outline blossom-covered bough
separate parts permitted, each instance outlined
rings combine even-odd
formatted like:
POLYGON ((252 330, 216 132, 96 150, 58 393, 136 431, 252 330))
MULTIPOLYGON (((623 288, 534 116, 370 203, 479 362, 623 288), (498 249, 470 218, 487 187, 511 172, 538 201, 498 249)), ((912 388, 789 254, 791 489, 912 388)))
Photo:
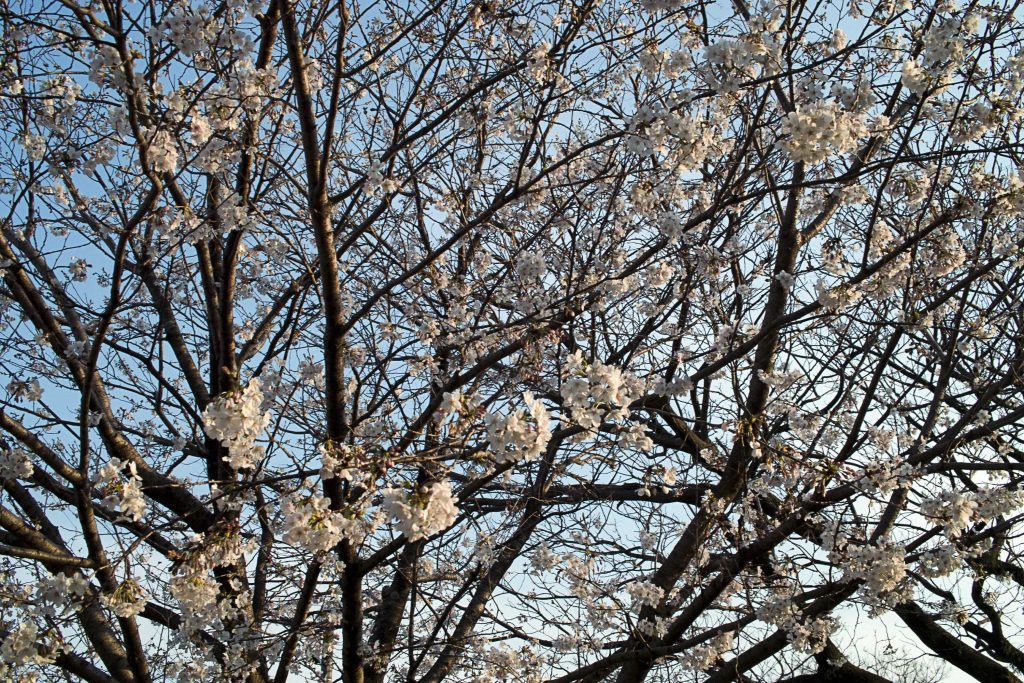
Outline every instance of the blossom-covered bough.
POLYGON ((918 658, 987 682, 1024 678, 1024 637, 1021 633, 1024 425, 1024 194, 1020 139, 1024 52, 1019 3, 606 0, 440 0, 318 1, 14 0, 0 4, 0 387, 0 677, 5 680, 326 682, 903 681, 898 660, 918 658))

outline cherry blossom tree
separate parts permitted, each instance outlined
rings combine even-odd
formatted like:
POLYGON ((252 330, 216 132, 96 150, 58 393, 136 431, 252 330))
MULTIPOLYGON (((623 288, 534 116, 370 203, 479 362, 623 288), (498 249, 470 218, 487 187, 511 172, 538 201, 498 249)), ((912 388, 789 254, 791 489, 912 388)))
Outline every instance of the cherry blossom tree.
POLYGON ((8 0, 0 4, 0 273, 0 671, 4 680, 326 682, 875 681, 897 668, 859 666, 858 642, 894 638, 908 654, 990 683, 1024 678, 1022 525, 1024 453, 1024 182, 1020 170, 1024 35, 1018 0, 951 2, 639 0, 8 0))

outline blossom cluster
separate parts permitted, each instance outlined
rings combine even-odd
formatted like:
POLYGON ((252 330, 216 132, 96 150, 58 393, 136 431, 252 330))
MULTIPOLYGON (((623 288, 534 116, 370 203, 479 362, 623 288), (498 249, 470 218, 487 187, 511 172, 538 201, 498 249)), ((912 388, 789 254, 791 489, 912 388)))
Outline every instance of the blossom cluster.
POLYGON ((807 654, 814 654, 824 650, 827 640, 835 626, 832 619, 826 617, 808 619, 791 625, 787 630, 787 635, 790 641, 796 649, 807 654))
POLYGON ((625 420, 630 414, 629 405, 639 395, 641 386, 635 377, 620 368, 597 361, 589 365, 578 350, 566 359, 566 378, 562 381, 561 392, 564 406, 573 422, 590 431, 596 430, 605 420, 625 420))
POLYGON ((904 549, 900 546, 882 541, 876 544, 848 544, 843 553, 831 553, 832 559, 843 566, 847 577, 863 581, 863 592, 868 603, 877 606, 885 606, 899 601, 901 597, 899 589, 906 576, 907 570, 904 549))
POLYGON ((30 621, 19 623, 0 644, 0 674, 8 680, 16 680, 11 671, 14 667, 20 667, 31 664, 41 664, 47 662, 51 659, 41 653, 39 647, 39 634, 36 625, 30 621))
POLYGON ((450 527, 455 521, 459 512, 449 482, 435 482, 418 488, 410 493, 400 488, 383 489, 382 509, 395 520, 397 529, 410 541, 421 540, 450 527))
POLYGON ((125 517, 134 521, 140 520, 145 513, 146 505, 146 500, 141 488, 141 480, 137 473, 137 465, 133 462, 124 462, 112 457, 99 471, 96 482, 106 493, 102 504, 118 511, 125 517))
POLYGON ((706 62, 702 71, 710 85, 724 94, 738 91, 743 81, 757 76, 771 51, 770 46, 755 39, 741 38, 725 38, 709 45, 704 50, 706 62))
POLYGON ((656 607, 664 597, 665 593, 663 589, 647 581, 636 581, 627 585, 625 590, 630 596, 634 610, 638 611, 645 606, 656 607))
POLYGON ((252 469, 262 456, 262 451, 255 442, 270 421, 270 413, 263 410, 263 394, 259 381, 251 381, 240 391, 222 394, 210 402, 203 414, 204 426, 208 436, 221 442, 229 453, 223 459, 236 469, 252 469))
POLYGON ((338 444, 328 441, 317 447, 321 457, 320 477, 325 480, 336 478, 356 484, 362 484, 367 483, 371 476, 367 466, 365 449, 359 445, 343 444, 338 444))
POLYGON ((89 582, 84 576, 78 573, 67 574, 59 572, 40 579, 36 587, 37 609, 44 616, 53 618, 69 607, 80 604, 82 600, 89 591, 89 582))
POLYGON ((954 544, 946 543, 936 548, 923 552, 919 558, 918 569, 925 577, 934 578, 946 576, 954 572, 963 564, 965 556, 954 544))
POLYGON ((71 259, 68 269, 73 281, 78 282, 85 282, 88 278, 88 273, 89 265, 84 258, 76 258, 71 259))
POLYGON ((863 116, 845 111, 832 101, 821 101, 802 107, 787 115, 782 126, 782 132, 786 137, 779 144, 793 160, 813 164, 824 160, 833 154, 847 152, 855 148, 860 140, 867 135, 867 128, 863 116))
POLYGON ((284 516, 283 526, 285 542, 291 545, 304 548, 315 553, 327 552, 345 538, 358 541, 362 534, 361 520, 349 518, 344 511, 330 509, 330 502, 327 498, 316 495, 293 495, 283 500, 281 508, 284 516))
POLYGON ((706 121, 663 108, 647 108, 640 109, 629 125, 630 134, 626 138, 625 143, 628 151, 643 156, 665 155, 667 161, 677 171, 688 171, 703 162, 713 148, 715 140, 713 127, 706 121))
POLYGON ((239 621, 243 616, 250 596, 245 590, 226 600, 229 594, 222 593, 220 584, 212 573, 219 569, 243 564, 246 553, 254 550, 255 542, 245 538, 230 526, 226 528, 211 530, 204 534, 194 536, 168 585, 169 594, 178 602, 182 612, 181 630, 187 634, 217 626, 219 622, 239 621))
POLYGON ((399 189, 400 183, 395 179, 385 175, 385 170, 380 163, 371 164, 366 174, 366 179, 363 185, 363 192, 368 195, 374 195, 380 192, 386 194, 392 193, 399 189))
POLYGON ((496 462, 501 463, 518 460, 527 461, 534 460, 541 455, 550 440, 549 415, 542 402, 529 392, 525 392, 522 397, 528 412, 516 411, 508 415, 488 414, 485 421, 489 445, 496 462))
POLYGON ((178 151, 173 138, 169 131, 160 129, 153 132, 148 148, 149 160, 153 170, 159 173, 172 173, 176 170, 178 163, 178 151))
POLYGON ((706 643, 687 649, 680 659, 680 663, 683 668, 704 673, 720 662, 721 657, 733 647, 734 633, 730 631, 716 636, 706 643))
POLYGON ((101 602, 117 616, 123 618, 130 618, 138 615, 144 610, 148 601, 148 595, 141 585, 134 579, 129 578, 118 585, 112 591, 104 593, 101 597, 101 602))
POLYGON ((549 571, 558 565, 561 559, 557 554, 551 551, 550 546, 546 543, 541 543, 530 557, 531 565, 534 571, 539 573, 549 571))
POLYGON ((1024 492, 1017 490, 1010 490, 1002 488, 987 488, 972 492, 944 491, 933 498, 926 500, 921 504, 920 511, 925 516, 942 524, 947 535, 953 536, 968 528, 974 522, 990 520, 1010 513, 1024 507, 1024 492))
POLYGON ((193 56, 200 52, 209 48, 210 43, 216 35, 216 23, 212 21, 204 7, 200 7, 195 11, 180 9, 167 15, 159 26, 159 31, 154 31, 154 35, 160 32, 179 50, 186 56, 193 56))
POLYGON ((531 251, 523 251, 517 258, 515 264, 515 269, 520 278, 524 281, 530 283, 535 283, 540 282, 547 270, 547 265, 543 256, 537 252, 531 251))
POLYGON ((26 452, 18 448, 12 448, 0 452, 0 480, 5 479, 11 480, 28 478, 33 474, 33 466, 26 452))
POLYGON ((169 584, 169 592, 182 609, 182 628, 184 632, 189 633, 196 631, 209 625, 218 611, 217 607, 220 591, 215 581, 203 573, 197 572, 172 577, 169 584))
POLYGON ((923 48, 919 60, 909 60, 904 63, 902 73, 902 82, 911 92, 923 96, 929 88, 941 88, 945 86, 952 71, 958 66, 964 52, 965 43, 964 38, 976 32, 979 25, 979 18, 973 14, 959 19, 950 17, 938 20, 923 36, 923 48))

